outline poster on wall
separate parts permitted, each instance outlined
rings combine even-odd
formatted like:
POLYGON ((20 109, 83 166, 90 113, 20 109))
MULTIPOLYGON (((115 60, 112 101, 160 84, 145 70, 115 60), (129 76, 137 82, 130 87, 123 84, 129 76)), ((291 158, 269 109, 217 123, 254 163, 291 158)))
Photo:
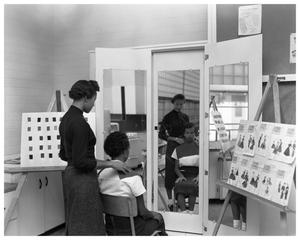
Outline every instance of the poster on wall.
POLYGON ((253 121, 241 121, 235 146, 234 153, 229 173, 227 183, 248 192, 283 206, 287 206, 293 181, 293 177, 295 169, 296 151, 296 129, 295 125, 272 123, 253 121))
POLYGON ((261 18, 262 10, 261 5, 252 5, 248 6, 243 6, 239 7, 239 12, 238 31, 238 35, 250 35, 257 34, 261 33, 261 18))
POLYGON ((290 63, 296 63, 296 33, 291 33, 290 36, 290 63))

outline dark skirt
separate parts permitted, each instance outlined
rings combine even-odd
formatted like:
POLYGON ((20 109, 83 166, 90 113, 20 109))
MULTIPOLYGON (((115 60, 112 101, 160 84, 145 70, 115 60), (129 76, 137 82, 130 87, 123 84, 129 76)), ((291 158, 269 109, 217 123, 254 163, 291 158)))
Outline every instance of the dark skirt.
MULTIPOLYGON (((105 215, 106 229, 108 235, 128 236, 132 235, 130 221, 131 220, 127 217, 122 217, 114 216, 107 214, 105 215)), ((154 219, 148 219, 146 220, 139 216, 134 217, 134 222, 136 235, 139 236, 149 236, 151 235, 157 230, 161 231, 163 236, 165 233, 165 226, 164 221, 162 216, 160 214, 161 218, 160 221, 158 221, 154 219)))
POLYGON ((182 194, 186 197, 191 196, 198 196, 198 185, 193 182, 193 179, 198 176, 199 172, 199 168, 190 166, 192 167, 184 166, 186 167, 181 167, 180 170, 181 172, 187 180, 183 182, 179 183, 176 183, 174 188, 174 192, 176 199, 178 194, 182 194))
POLYGON ((168 141, 167 144, 166 154, 165 161, 165 188, 168 189, 173 189, 175 182, 176 178, 175 167, 175 160, 172 158, 171 157, 176 147, 180 145, 177 142, 173 141, 168 141))
POLYGON ((66 235, 106 235, 101 202, 96 169, 88 173, 83 172, 77 169, 72 166, 67 166, 64 172, 63 179, 65 206, 66 230, 66 235))

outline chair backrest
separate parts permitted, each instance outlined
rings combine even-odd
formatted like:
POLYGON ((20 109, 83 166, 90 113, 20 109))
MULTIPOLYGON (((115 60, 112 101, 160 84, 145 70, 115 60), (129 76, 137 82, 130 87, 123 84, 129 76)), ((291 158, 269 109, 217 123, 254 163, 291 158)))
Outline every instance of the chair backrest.
POLYGON ((133 217, 137 216, 138 213, 136 199, 135 197, 124 197, 114 196, 103 194, 101 194, 101 198, 103 206, 103 209, 104 213, 116 216, 127 217, 133 217))

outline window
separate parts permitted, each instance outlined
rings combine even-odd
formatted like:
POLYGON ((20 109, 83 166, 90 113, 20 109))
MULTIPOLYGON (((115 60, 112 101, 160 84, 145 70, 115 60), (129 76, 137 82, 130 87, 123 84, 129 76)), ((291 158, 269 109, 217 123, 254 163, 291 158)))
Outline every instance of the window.
MULTIPOLYGON (((232 140, 236 139, 240 120, 247 120, 248 118, 248 63, 239 63, 237 64, 232 64, 223 66, 219 66, 211 67, 209 72, 210 76, 210 96, 215 96, 215 100, 218 110, 221 114, 227 131, 228 131, 229 139, 232 140)), ((210 118, 210 141, 217 141, 218 139, 217 132, 214 125, 212 118, 210 118)))

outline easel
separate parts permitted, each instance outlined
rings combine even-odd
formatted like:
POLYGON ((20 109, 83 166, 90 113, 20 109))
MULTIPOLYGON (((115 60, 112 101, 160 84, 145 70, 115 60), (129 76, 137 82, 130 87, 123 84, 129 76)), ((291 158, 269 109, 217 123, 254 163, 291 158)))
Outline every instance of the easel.
POLYGON ((51 100, 47 109, 47 112, 51 112, 52 111, 56 101, 56 111, 58 112, 62 112, 62 108, 65 113, 68 109, 68 107, 64 98, 61 94, 61 92, 60 90, 56 90, 56 91, 52 96, 51 100))
MULTIPOLYGON (((282 229, 287 230, 287 214, 290 210, 286 208, 276 204, 268 200, 260 198, 253 194, 251 194, 234 187, 232 187, 228 184, 224 183, 221 183, 222 186, 228 188, 228 191, 220 213, 220 215, 216 223, 215 227, 213 231, 213 236, 216 236, 220 227, 221 223, 230 200, 233 192, 233 190, 238 193, 247 197, 254 198, 260 201, 277 207, 281 209, 280 214, 280 220, 282 229)), ((273 97, 274 107, 275 123, 281 123, 280 106, 279 88, 277 75, 270 75, 269 80, 267 84, 261 101, 253 121, 259 121, 262 111, 271 88, 273 89, 273 97)), ((295 178, 294 181, 295 184, 295 178)))

